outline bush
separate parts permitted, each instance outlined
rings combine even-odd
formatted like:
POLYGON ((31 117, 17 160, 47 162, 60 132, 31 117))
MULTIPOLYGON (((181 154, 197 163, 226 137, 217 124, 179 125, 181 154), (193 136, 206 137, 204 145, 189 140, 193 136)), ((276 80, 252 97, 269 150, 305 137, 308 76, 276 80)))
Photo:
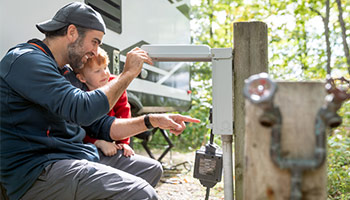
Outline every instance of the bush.
POLYGON ((334 130, 332 134, 328 138, 328 198, 336 200, 346 200, 350 199, 350 103, 349 101, 343 105, 339 112, 339 114, 343 117, 343 121, 342 126, 334 130))

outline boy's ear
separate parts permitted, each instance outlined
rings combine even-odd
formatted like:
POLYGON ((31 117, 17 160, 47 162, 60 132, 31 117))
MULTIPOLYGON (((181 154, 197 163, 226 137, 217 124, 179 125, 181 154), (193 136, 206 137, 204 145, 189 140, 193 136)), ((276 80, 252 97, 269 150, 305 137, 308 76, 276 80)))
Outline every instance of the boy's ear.
POLYGON ((79 74, 76 74, 76 76, 79 80, 80 82, 85 83, 86 83, 86 81, 83 75, 79 74))

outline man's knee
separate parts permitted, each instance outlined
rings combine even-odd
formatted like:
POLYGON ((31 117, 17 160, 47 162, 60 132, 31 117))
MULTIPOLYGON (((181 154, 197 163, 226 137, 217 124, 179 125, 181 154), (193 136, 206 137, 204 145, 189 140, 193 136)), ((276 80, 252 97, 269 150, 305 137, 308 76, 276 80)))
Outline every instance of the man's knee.
POLYGON ((159 174, 157 175, 162 176, 163 172, 163 168, 160 162, 157 161, 154 167, 155 174, 159 174))
POLYGON ((130 197, 127 199, 134 200, 157 200, 158 198, 157 194, 155 190, 151 185, 148 185, 141 190, 139 190, 130 197))
POLYGON ((145 179, 150 183, 150 185, 153 187, 155 187, 158 183, 163 174, 163 168, 160 162, 159 162, 155 160, 154 161, 154 162, 151 168, 148 178, 145 179))

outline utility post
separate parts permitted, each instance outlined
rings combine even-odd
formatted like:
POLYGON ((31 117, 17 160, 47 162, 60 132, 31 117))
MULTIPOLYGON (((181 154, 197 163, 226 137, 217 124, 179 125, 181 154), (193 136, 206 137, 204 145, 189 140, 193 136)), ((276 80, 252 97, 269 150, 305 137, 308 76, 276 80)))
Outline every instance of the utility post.
MULTIPOLYGON (((232 64, 232 48, 211 48, 205 45, 143 45, 141 48, 147 51, 149 55, 154 61, 181 62, 212 62, 213 72, 212 70, 213 90, 213 122, 212 129, 214 135, 221 135, 222 141, 222 159, 224 175, 224 190, 225 200, 234 200, 233 183, 233 164, 232 145, 233 123, 233 106, 232 101, 233 97, 232 64)), ((202 163, 202 170, 194 171, 198 178, 202 178, 203 182, 207 189, 211 187, 207 182, 213 182, 217 178, 212 176, 212 172, 219 170, 216 166, 216 160, 206 159, 204 155, 202 158, 197 160, 202 163)))
POLYGON ((244 200, 266 199, 315 200, 323 200, 327 199, 327 183, 326 162, 324 162, 326 155, 326 126, 318 119, 325 119, 320 111, 325 102, 326 91, 324 82, 277 82, 278 89, 277 89, 273 105, 274 110, 278 109, 278 115, 273 114, 260 106, 252 104, 250 101, 246 100, 246 112, 245 153, 244 160, 245 164, 244 175, 244 200), (271 124, 268 119, 274 119, 271 124))
POLYGON ((235 126, 234 131, 234 141, 235 163, 235 184, 236 200, 243 200, 243 181, 244 161, 245 115, 245 99, 243 95, 244 80, 248 78, 251 75, 263 72, 267 72, 268 68, 268 48, 267 25, 262 22, 238 22, 234 24, 234 36, 233 40, 234 48, 234 56, 233 63, 234 71, 233 76, 234 84, 233 82, 234 92, 234 122, 235 126))

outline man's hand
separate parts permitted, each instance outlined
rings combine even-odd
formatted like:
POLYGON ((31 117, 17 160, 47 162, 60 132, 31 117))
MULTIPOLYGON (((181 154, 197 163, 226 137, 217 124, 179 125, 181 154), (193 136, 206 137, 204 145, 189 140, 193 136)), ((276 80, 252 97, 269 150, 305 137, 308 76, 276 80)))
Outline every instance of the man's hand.
MULTIPOLYGON (((126 138, 134 136, 138 134, 147 130, 144 120, 144 116, 139 116, 139 117, 123 119, 124 118, 119 118, 115 119, 111 126, 110 131, 110 137, 114 140, 118 141, 126 138)), ((178 135, 182 133, 186 127, 185 122, 190 122, 199 123, 200 120, 188 116, 184 116, 179 114, 149 114, 149 120, 153 127, 158 127, 164 129, 170 130, 171 133, 178 135)))
POLYGON ((149 57, 147 52, 137 47, 127 53, 127 55, 123 71, 122 72, 119 76, 106 84, 106 85, 99 88, 107 97, 109 104, 109 108, 112 109, 119 98, 126 89, 133 79, 137 77, 140 73, 142 69, 143 63, 147 63, 151 65, 153 65, 151 58, 149 57))
POLYGON ((147 52, 137 47, 128 52, 127 55, 125 65, 122 73, 127 73, 131 74, 134 78, 138 76, 140 73, 142 69, 143 63, 145 62, 151 65, 153 65, 153 63, 147 52))
POLYGON ((197 119, 187 116, 184 116, 179 114, 151 114, 149 115, 151 124, 155 127, 158 127, 162 129, 166 129, 177 136, 178 135, 182 133, 186 127, 185 122, 190 122, 199 123, 200 121, 201 120, 197 119))

